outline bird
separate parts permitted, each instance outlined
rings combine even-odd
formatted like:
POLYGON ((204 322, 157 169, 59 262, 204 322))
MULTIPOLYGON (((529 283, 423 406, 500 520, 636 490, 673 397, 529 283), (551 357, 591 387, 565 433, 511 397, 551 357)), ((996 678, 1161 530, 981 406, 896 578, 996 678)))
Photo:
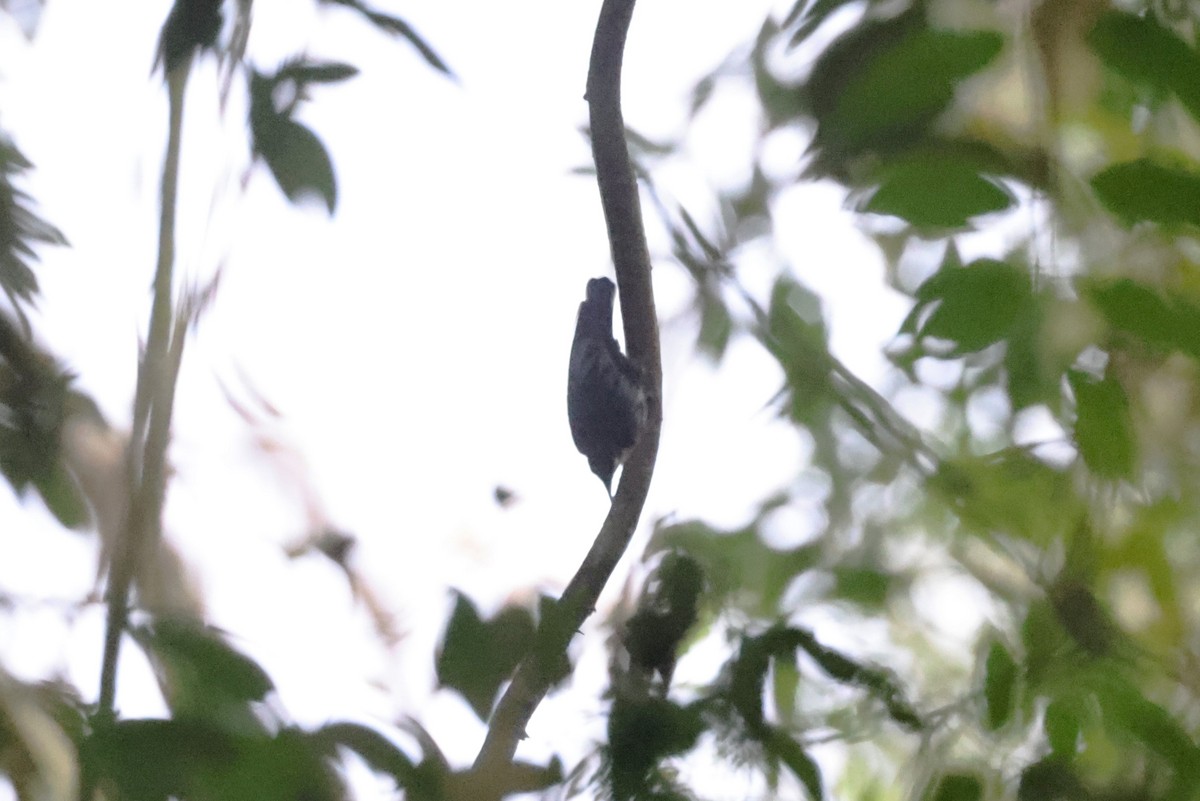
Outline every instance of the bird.
POLYGON ((616 287, 610 279, 603 277, 588 280, 585 300, 580 304, 569 364, 567 400, 569 423, 575 446, 587 458, 590 469, 603 483, 612 498, 612 479, 617 467, 622 464, 635 444, 646 421, 647 398, 639 370, 621 350, 612 333, 613 305, 616 287))

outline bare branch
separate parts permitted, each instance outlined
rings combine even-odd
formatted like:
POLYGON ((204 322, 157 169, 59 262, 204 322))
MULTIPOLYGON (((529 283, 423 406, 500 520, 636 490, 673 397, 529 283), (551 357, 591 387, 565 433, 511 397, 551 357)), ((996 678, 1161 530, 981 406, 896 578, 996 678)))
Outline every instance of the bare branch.
POLYGON ((587 87, 594 159, 618 285, 628 354, 641 371, 648 398, 648 419, 637 445, 626 463, 614 502, 594 544, 561 597, 554 621, 543 621, 536 649, 522 662, 494 712, 485 741, 473 767, 477 773, 499 770, 510 764, 530 717, 549 689, 551 678, 548 668, 554 657, 564 653, 571 639, 595 606, 597 599, 634 533, 650 486, 658 448, 662 416, 661 389, 661 356, 649 261, 636 180, 628 151, 620 105, 620 80, 624 46, 635 0, 604 0, 596 30, 587 87))

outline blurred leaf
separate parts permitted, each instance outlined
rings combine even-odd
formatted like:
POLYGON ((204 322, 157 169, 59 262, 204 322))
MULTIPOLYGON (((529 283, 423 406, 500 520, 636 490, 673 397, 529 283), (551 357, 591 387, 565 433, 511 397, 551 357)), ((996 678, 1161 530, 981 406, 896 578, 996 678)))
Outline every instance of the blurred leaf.
POLYGON ((1163 92, 1173 92, 1193 115, 1200 118, 1200 58, 1190 45, 1153 19, 1152 15, 1140 16, 1122 11, 1107 11, 1097 22, 1088 36, 1088 43, 1107 66, 1135 82, 1163 92))
POLYGON ((509 679, 514 668, 534 643, 535 626, 530 611, 514 606, 505 607, 492 620, 483 620, 472 602, 462 594, 455 593, 455 606, 445 630, 437 659, 437 671, 439 686, 452 688, 461 694, 481 720, 487 720, 501 684, 509 679))
POLYGON ((408 41, 431 67, 451 78, 455 77, 452 71, 434 50, 407 22, 397 17, 374 10, 359 0, 323 0, 323 2, 352 9, 361 14, 380 30, 391 35, 398 36, 408 41))
POLYGON ((1082 509, 1068 474, 1043 462, 1024 449, 1008 448, 987 456, 941 461, 937 470, 928 480, 928 488, 943 498, 970 530, 980 533, 1003 532, 1044 546, 1076 522, 1082 509), (1021 503, 1014 503, 1013 498, 1021 498, 1021 503))
POLYGON ((770 736, 763 741, 769 754, 783 762, 801 783, 812 801, 821 801, 824 797, 821 770, 815 761, 794 738, 778 727, 771 727, 770 736))
POLYGON ((224 0, 175 0, 160 34, 156 64, 163 63, 168 74, 192 56, 196 50, 213 49, 222 25, 221 9, 224 0))
POLYGON ((861 687, 869 691, 872 696, 880 700, 891 718, 897 723, 911 730, 920 730, 925 726, 916 711, 906 700, 902 689, 887 670, 862 664, 840 652, 821 644, 811 633, 801 629, 791 629, 788 636, 794 640, 794 647, 802 648, 829 676, 841 682, 861 687))
POLYGON ((1041 294, 1033 296, 1021 309, 1008 332, 1004 361, 1005 385, 1010 403, 1014 412, 1040 404, 1045 404, 1055 411, 1059 406, 1061 374, 1049 364, 1043 351, 1042 332, 1045 299, 1041 294))
POLYGON ((337 188, 332 163, 324 146, 313 132, 299 123, 280 118, 273 125, 255 132, 255 148, 270 168, 285 196, 294 203, 311 194, 315 194, 322 198, 330 214, 335 210, 337 199, 337 188))
POLYGON ((618 693, 614 699, 608 721, 606 756, 608 760, 612 797, 619 800, 653 797, 649 792, 660 780, 658 765, 663 758, 684 753, 692 748, 706 727, 697 707, 676 705, 664 698, 618 693))
POLYGON ((142 719, 120 721, 110 726, 99 728, 87 741, 85 751, 86 768, 94 772, 99 787, 112 797, 134 799, 138 801, 165 801, 170 797, 192 796, 203 774, 215 775, 229 771, 238 759, 239 745, 236 737, 199 721, 142 719))
POLYGON ((695 559, 682 552, 667 553, 652 573, 639 600, 637 609, 626 623, 622 639, 632 666, 647 674, 657 671, 662 677, 664 692, 669 689, 680 645, 689 631, 698 619, 698 603, 705 584, 703 569, 695 559))
POLYGON ((1192 171, 1162 165, 1144 157, 1135 161, 1112 165, 1092 178, 1091 184, 1100 201, 1108 210, 1128 224, 1146 221, 1168 226, 1184 224, 1200 224, 1200 176, 1192 171))
POLYGON ((342 786, 317 743, 306 733, 293 727, 285 727, 272 737, 252 736, 238 738, 238 760, 229 768, 203 773, 203 790, 194 795, 225 801, 330 801, 343 801, 347 796, 347 789, 342 786))
POLYGON ((834 597, 849 601, 869 609, 882 609, 888 598, 892 584, 892 577, 887 573, 871 568, 860 568, 848 566, 838 566, 833 569, 835 582, 834 597))
POLYGON ((1021 643, 1024 654, 1025 678, 1031 688, 1036 689, 1049 679, 1054 671, 1065 668, 1062 658, 1066 641, 1063 630, 1056 620, 1054 612, 1048 600, 1040 599, 1030 605, 1021 626, 1021 643))
POLYGON ((357 75, 359 70, 351 65, 339 62, 320 62, 302 58, 296 58, 284 64, 276 74, 276 80, 292 80, 301 85, 309 83, 334 83, 344 81, 357 75))
POLYGON ((953 346, 947 355, 955 357, 980 350, 1003 340, 1013 329, 1023 310, 1028 307, 1032 293, 1028 274, 1004 262, 988 259, 981 259, 960 267, 948 262, 917 289, 916 296, 917 302, 901 327, 901 331, 914 331, 918 340, 931 337, 951 342, 953 346))
POLYGON ((791 721, 795 713, 798 691, 800 683, 800 673, 796 663, 795 654, 777 655, 774 665, 773 676, 773 697, 774 705, 781 719, 785 724, 791 721))
POLYGON ((1132 478, 1136 467, 1136 445, 1128 399, 1121 384, 1114 378, 1097 379, 1084 371, 1070 370, 1067 376, 1075 398, 1076 412, 1074 439, 1082 458, 1092 472, 1103 478, 1132 478))
POLYGON ((263 700, 274 688, 271 679, 257 663, 228 644, 220 630, 187 619, 158 618, 151 623, 132 627, 131 634, 147 653, 163 681, 168 703, 177 716, 198 717, 221 716, 227 714, 231 705, 263 700))
POLYGON ((1017 801, 1046 801, 1060 799, 1067 801, 1083 801, 1092 797, 1068 765, 1051 756, 1027 767, 1022 773, 1018 784, 1017 801))
POLYGON ((761 541, 754 526, 731 532, 718 531, 696 520, 658 528, 647 551, 677 549, 695 558, 708 578, 710 601, 716 607, 728 601, 745 605, 750 613, 772 616, 777 613, 777 604, 786 589, 796 576, 814 567, 820 557, 821 549, 813 543, 782 551, 770 548, 761 541))
POLYGON ((1121 731, 1141 742, 1171 766, 1178 785, 1193 793, 1200 778, 1200 749, 1175 716, 1160 705, 1149 700, 1126 678, 1114 670, 1090 673, 1090 687, 1095 693, 1108 727, 1121 731))
POLYGON ((56 483, 62 470, 60 436, 66 416, 71 377, 35 350, 7 316, 0 313, 0 385, 0 469, 18 493, 23 493, 30 484, 45 485, 47 489, 67 491, 70 487, 56 483))
POLYGON ((368 12, 367 16, 376 26, 387 32, 401 37, 409 41, 427 63, 436 70, 441 72, 449 77, 454 78, 454 73, 430 45, 405 21, 396 17, 376 12, 368 12))
POLYGON ((1002 210, 1011 206, 1014 200, 1010 192, 994 180, 982 175, 972 159, 961 154, 948 151, 924 150, 893 158, 878 170, 878 186, 859 206, 860 211, 892 215, 903 219, 918 228, 957 228, 965 226, 971 217, 1002 210))
POLYGON ((1090 588, 1079 578, 1064 574, 1059 576, 1051 587, 1048 596, 1057 620, 1076 643, 1092 656, 1099 657, 1110 655, 1117 635, 1117 629, 1106 611, 1090 588))
POLYGON ((1081 287, 1087 298, 1109 325, 1121 332, 1134 336, 1150 347, 1171 350, 1179 350, 1195 359, 1200 359, 1200 308, 1180 294, 1169 290, 1158 290, 1126 278, 1114 280, 1081 282, 1081 287))
POLYGON ((341 722, 326 724, 311 735, 317 743, 331 750, 333 746, 341 746, 357 754, 375 771, 393 777, 398 788, 408 788, 415 779, 415 766, 412 760, 397 746, 382 734, 361 724, 341 722))
POLYGON ((701 292, 697 299, 699 308, 700 324, 697 341, 697 349, 714 362, 719 362, 727 349, 733 330, 732 316, 723 301, 712 293, 701 292))
POLYGON ((64 527, 72 529, 82 529, 90 523, 89 510, 77 484, 70 474, 62 465, 57 464, 49 475, 33 477, 33 482, 48 509, 64 527))
POLYGON ((980 801, 983 795, 983 787, 978 777, 971 774, 954 773, 941 776, 930 801, 980 801))
MULTIPOLYGON (((832 129, 827 123, 835 117, 846 95, 856 83, 861 84, 874 63, 901 46, 910 38, 929 29, 923 7, 917 5, 897 14, 868 13, 863 20, 835 38, 821 53, 804 88, 818 127, 813 144, 814 148, 835 151, 834 161, 860 150, 865 144, 839 138, 840 132, 832 129)), ((889 149, 901 149, 912 140, 912 136, 896 136, 891 143, 886 136, 873 143, 889 149)), ((845 177, 845 172, 834 169, 845 177)))
POLYGON ((290 108, 285 114, 276 109, 273 93, 279 81, 279 76, 267 76, 252 70, 250 81, 251 104, 250 117, 254 153, 263 158, 286 197, 293 203, 312 193, 322 198, 330 214, 335 210, 337 199, 336 180, 331 160, 322 142, 311 130, 290 118, 290 108))
POLYGON ((922 27, 910 32, 893 45, 870 54, 870 61, 860 61, 855 73, 847 81, 831 113, 821 120, 822 137, 839 142, 851 149, 899 135, 925 124, 951 104, 956 84, 987 66, 1000 53, 1004 40, 1000 34, 988 31, 948 31, 922 27))
POLYGON ((1043 729, 1052 753, 1059 760, 1070 761, 1076 755, 1080 731, 1079 702, 1073 693, 1052 699, 1047 706, 1044 714, 1043 729))
POLYGON ((989 729, 994 730, 1001 728, 1011 719, 1015 703, 1015 692, 1018 673, 1016 662, 1001 642, 995 640, 990 647, 985 665, 984 694, 986 709, 986 721, 989 729))
POLYGON ((822 644, 807 630, 795 627, 775 626, 758 636, 743 636, 740 648, 729 669, 729 698, 751 732, 765 732, 766 723, 763 710, 763 698, 766 674, 772 663, 780 660, 793 664, 795 651, 802 648, 827 675, 839 682, 863 688, 880 701, 894 721, 911 730, 920 730, 924 725, 916 711, 905 700, 903 691, 887 670, 862 664, 841 652, 822 644))
POLYGON ((14 179, 31 169, 31 164, 4 133, 0 131, 0 287, 16 306, 19 301, 30 302, 38 291, 38 284, 29 263, 37 258, 35 244, 66 245, 66 239, 60 231, 33 213, 29 196, 14 185, 14 179))
POLYGON ((767 315, 767 330, 759 333, 766 346, 778 360, 785 373, 790 397, 790 416, 798 422, 805 422, 817 408, 829 401, 829 374, 833 363, 827 349, 827 333, 819 298, 810 290, 785 275, 780 275, 773 288, 767 315))

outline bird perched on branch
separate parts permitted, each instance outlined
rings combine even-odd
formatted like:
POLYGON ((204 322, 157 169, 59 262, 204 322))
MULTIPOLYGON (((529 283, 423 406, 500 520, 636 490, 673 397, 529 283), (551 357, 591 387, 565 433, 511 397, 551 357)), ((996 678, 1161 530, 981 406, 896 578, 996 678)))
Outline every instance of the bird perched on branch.
POLYGON ((570 359, 568 382, 568 416, 573 439, 578 450, 587 457, 590 469, 601 479, 611 498, 613 474, 632 449, 646 421, 647 399, 638 370, 621 351, 612 333, 613 300, 617 288, 607 277, 588 280, 585 301, 580 305, 570 359))

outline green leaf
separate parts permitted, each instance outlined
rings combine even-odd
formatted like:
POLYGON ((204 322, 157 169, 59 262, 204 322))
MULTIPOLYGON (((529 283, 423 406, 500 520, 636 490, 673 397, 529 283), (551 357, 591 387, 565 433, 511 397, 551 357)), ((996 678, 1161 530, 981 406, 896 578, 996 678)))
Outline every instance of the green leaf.
POLYGON ((899 217, 919 228, 957 228, 965 226, 971 217, 1007 209, 1014 202, 1011 193, 995 181, 982 175, 976 166, 958 153, 931 151, 908 154, 891 161, 880 169, 877 188, 860 205, 860 210, 899 217))
POLYGON ((331 160, 322 142, 313 132, 300 123, 280 117, 271 124, 255 131, 255 150, 263 158, 284 194, 291 202, 296 203, 307 196, 315 194, 323 200, 330 214, 335 210, 337 199, 336 181, 331 160))
POLYGON ((713 606, 718 606, 736 594, 739 603, 747 604, 749 612, 765 615, 777 614, 777 603, 797 576, 815 566, 823 550, 818 544, 808 544, 785 550, 772 549, 761 541, 755 525, 732 532, 720 531, 698 521, 688 521, 661 528, 656 532, 648 550, 652 552, 668 549, 677 549, 690 555, 698 561, 708 581, 707 593, 713 606))
POLYGON ((1200 749, 1175 717, 1160 705, 1146 698, 1140 689, 1114 670, 1093 673, 1089 677, 1089 687, 1095 694, 1108 728, 1123 731, 1145 745, 1154 753, 1169 764, 1178 776, 1193 779, 1191 790, 1195 789, 1194 780, 1200 780, 1200 749))
POLYGON ((892 577, 885 572, 870 568, 859 568, 847 566, 838 566, 833 569, 835 584, 834 593, 835 597, 847 600, 864 607, 872 609, 882 609, 888 599, 892 584, 892 577))
POLYGON ((982 784, 977 776, 971 774, 953 773, 941 777, 932 796, 932 801, 980 801, 983 794, 982 784))
POLYGON ((679 706, 666 699, 653 696, 640 696, 630 693, 619 693, 614 697, 608 720, 606 753, 613 799, 638 799, 648 797, 647 789, 654 786, 659 761, 666 757, 682 754, 691 749, 705 730, 705 725, 698 706, 679 706))
POLYGON ((1136 83, 1161 91, 1175 93, 1192 115, 1200 118, 1200 58, 1189 44, 1148 15, 1144 17, 1121 11, 1108 11, 1097 22, 1088 36, 1088 43, 1107 66, 1136 83))
POLYGON ((117 797, 149 801, 165 801, 169 797, 185 797, 194 789, 201 774, 227 770, 237 761, 239 746, 236 737, 199 721, 145 719, 120 721, 110 726, 100 728, 86 741, 82 756, 87 769, 93 771, 101 786, 112 784, 121 791, 117 797))
POLYGON ((986 712, 986 722, 989 729, 996 730, 1002 727, 1011 719, 1015 703, 1017 673, 1017 664, 1005 646, 998 641, 991 644, 985 664, 984 693, 986 712))
POLYGON ((53 467, 48 475, 34 477, 33 482, 47 507, 59 522, 64 526, 71 529, 83 529, 90 521, 90 513, 77 484, 70 474, 60 463, 53 467))
POLYGON ((1086 799, 1092 796, 1091 792, 1084 786, 1068 765, 1054 757, 1048 757, 1029 766, 1022 772, 1017 791, 1017 801, 1046 801, 1050 799, 1086 799))
POLYGON ((351 750, 363 759, 372 770, 393 777, 399 788, 407 788, 416 778, 414 763, 401 749, 380 733, 360 724, 345 722, 326 724, 311 735, 317 743, 329 750, 334 746, 340 746, 351 750))
POLYGON ((988 536, 1001 531, 1043 546, 1051 542, 1079 518, 1080 503, 1068 473, 1046 464, 1022 448, 1010 448, 984 457, 966 457, 956 460, 943 460, 928 481, 928 488, 946 501, 969 531, 986 532, 988 536), (1021 498, 1021 503, 1014 503, 1013 498, 1021 498))
POLYGON ((1048 743, 1054 756, 1065 761, 1070 761, 1076 755, 1081 727, 1080 723, 1078 699, 1072 694, 1052 699, 1044 712, 1043 728, 1048 743))
POLYGON ((276 108, 273 95, 281 79, 279 75, 267 76, 252 70, 249 77, 251 101, 250 118, 253 152, 263 158, 287 198, 294 203, 309 195, 315 194, 323 199, 331 215, 335 210, 337 198, 336 178, 329 155, 318 137, 308 128, 292 119, 290 115, 295 109, 295 103, 281 111, 276 108))
POLYGON ((800 683, 800 674, 794 654, 776 656, 773 672, 773 696, 774 706, 781 720, 786 723, 791 721, 796 711, 797 694, 800 683))
POLYGON ((1113 479, 1132 477, 1136 464, 1136 443, 1129 403, 1123 388, 1115 378, 1098 379, 1081 370, 1070 370, 1067 376, 1075 398, 1076 412, 1074 439, 1081 457, 1092 472, 1101 477, 1113 479))
POLYGON ((405 21, 397 17, 377 12, 367 12, 366 15, 369 20, 382 30, 407 40, 418 52, 429 66, 451 78, 456 77, 447 64, 427 42, 405 21))
POLYGON ((1004 359, 1005 387, 1013 410, 1017 411, 1043 403, 1057 411, 1060 398, 1061 372, 1054 367, 1045 356, 1042 339, 1045 300, 1042 296, 1034 295, 1028 304, 1024 305, 1014 320, 1008 334, 1004 359))
POLYGON ((1109 655, 1119 632, 1104 607, 1089 586, 1080 579, 1064 573, 1056 579, 1048 594, 1055 617, 1074 642, 1091 656, 1100 657, 1109 655))
POLYGON ((272 680, 258 664, 229 645, 220 631, 187 619, 158 618, 151 623, 133 627, 131 634, 155 664, 167 686, 168 703, 177 714, 201 717, 222 713, 232 704, 263 700, 273 688, 272 680))
POLYGON ((398 36, 408 41, 431 67, 451 78, 456 77, 447 65, 428 43, 404 20, 394 16, 374 10, 359 0, 324 0, 324 2, 349 8, 359 13, 380 30, 391 35, 398 36))
POLYGON ((320 62, 307 59, 295 59, 285 64, 276 74, 276 80, 292 80, 302 85, 309 83, 334 83, 346 80, 357 75, 359 70, 351 65, 339 62, 320 62))
POLYGON ((29 263, 37 258, 36 244, 67 245, 63 233, 35 214, 29 195, 15 186, 12 180, 33 168, 31 162, 21 153, 4 132, 0 130, 0 287, 13 303, 32 300, 38 290, 37 281, 29 263))
POLYGON ((696 299, 699 307, 700 325, 697 340, 697 349, 715 363, 720 361, 727 348, 733 332, 733 320, 728 308, 719 296, 714 293, 704 292, 696 299))
POLYGON ((1112 328, 1138 338, 1147 346, 1168 350, 1179 350, 1195 359, 1200 359, 1200 310, 1188 299, 1169 290, 1160 291, 1129 279, 1124 278, 1111 281, 1083 282, 1082 287, 1087 298, 1112 328))
POLYGON ((1031 604, 1021 625, 1021 645, 1025 655, 1024 666, 1024 676, 1030 687, 1036 690, 1058 670, 1063 668, 1062 655, 1066 641, 1063 629, 1056 619, 1055 612, 1047 599, 1039 599, 1031 604))
POLYGON ((818 765, 799 743, 785 732, 777 727, 771 727, 771 734, 764 742, 770 754, 782 761, 801 783, 812 801, 820 801, 824 798, 823 791, 823 779, 818 765))
POLYGON ((961 268, 949 262, 919 287, 916 293, 917 303, 902 325, 902 330, 915 328, 918 340, 931 337, 952 342, 952 349, 945 355, 955 357, 980 350, 1003 340, 1012 330, 1031 297, 1030 281, 1026 273, 1004 262, 988 259, 980 259, 961 268))
POLYGON ((775 627, 758 639, 758 647, 777 660, 785 656, 791 658, 790 652, 797 648, 803 649, 830 677, 840 682, 864 688, 882 702, 888 713, 895 722, 911 730, 920 730, 925 726, 919 715, 906 700, 902 689, 887 670, 862 664, 841 652, 822 644, 806 629, 775 627))
POLYGON ((780 276, 773 288, 767 316, 767 330, 759 333, 768 349, 778 360, 786 375, 790 394, 790 416, 801 423, 807 419, 815 408, 819 408, 829 397, 829 375, 832 363, 827 347, 827 332, 823 317, 819 298, 810 290, 786 276, 780 276))
POLYGON ((1146 221, 1166 226, 1185 224, 1194 225, 1200 223, 1200 175, 1192 171, 1163 165, 1143 157, 1139 160, 1112 165, 1092 178, 1091 184, 1100 201, 1108 210, 1128 224, 1146 221))
POLYGON ((954 31, 919 28, 890 47, 879 52, 848 81, 833 110, 823 121, 822 136, 841 142, 841 146, 853 149, 869 142, 879 141, 925 123, 950 105, 957 83, 987 66, 1000 52, 1004 40, 1002 35, 988 31, 954 31))
POLYGON ((445 631, 436 662, 439 685, 453 689, 463 696, 482 721, 487 719, 502 683, 509 679, 514 668, 534 642, 535 627, 530 611, 517 607, 506 607, 491 620, 483 621, 472 601, 456 592, 455 606, 445 631))

